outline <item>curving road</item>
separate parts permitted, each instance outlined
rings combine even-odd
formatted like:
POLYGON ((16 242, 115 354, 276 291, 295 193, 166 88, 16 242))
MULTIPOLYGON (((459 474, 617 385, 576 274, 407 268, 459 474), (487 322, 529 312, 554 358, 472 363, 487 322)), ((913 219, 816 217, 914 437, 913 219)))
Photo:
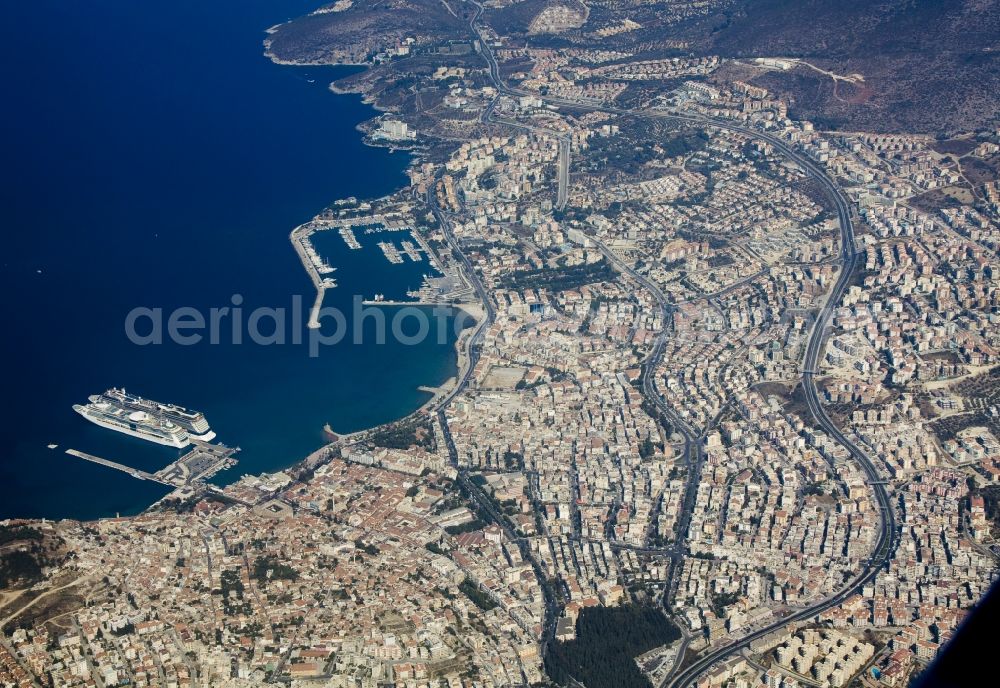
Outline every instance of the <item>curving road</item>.
MULTIPOLYGON (((868 477, 878 507, 879 529, 873 550, 859 573, 840 591, 820 601, 801 609, 726 646, 709 651, 663 684, 670 688, 688 686, 714 665, 740 652, 754 640, 794 622, 808 619, 843 602, 872 580, 888 562, 897 543, 896 517, 881 475, 873 460, 833 423, 820 401, 814 380, 833 310, 842 298, 857 264, 858 255, 850 206, 840 189, 822 167, 781 139, 769 133, 722 120, 701 116, 650 110, 635 110, 581 103, 562 98, 544 97, 544 102, 586 110, 598 110, 628 116, 674 120, 738 132, 768 142, 778 152, 794 162, 819 183, 836 209, 841 237, 841 271, 816 319, 806 348, 801 381, 809 410, 820 427, 849 452, 868 477)), ((665 403, 655 389, 653 372, 663 353, 666 334, 661 331, 643 369, 642 389, 647 398, 673 422, 685 438, 685 454, 689 468, 689 477, 676 539, 670 555, 676 560, 684 551, 684 539, 692 510, 701 463, 700 439, 665 403)), ((537 94, 507 87, 500 77, 499 67, 491 49, 476 24, 483 12, 482 6, 474 0, 469 0, 477 9, 468 25, 479 40, 481 53, 488 63, 491 78, 499 93, 512 96, 537 94)), ((620 261, 602 246, 602 251, 622 271, 652 293, 666 317, 670 314, 665 299, 656 285, 620 261)), ((498 99, 493 100, 483 117, 484 121, 491 119, 498 99)), ((669 581, 665 598, 669 599, 670 585, 669 581)))
POLYGON ((796 611, 779 621, 754 632, 727 646, 707 653, 680 672, 666 685, 672 687, 688 686, 712 666, 743 650, 754 640, 796 621, 808 619, 839 604, 862 589, 887 564, 896 545, 897 531, 895 514, 881 475, 873 460, 841 431, 830 419, 819 399, 815 383, 816 370, 825 347, 825 340, 833 310, 840 301, 849 283, 858 260, 850 206, 837 185, 815 162, 773 135, 745 127, 708 118, 656 113, 639 113, 639 115, 685 120, 738 132, 767 141, 778 151, 795 162, 819 183, 836 208, 841 234, 841 272, 814 324, 806 349, 803 365, 802 384, 809 410, 820 427, 849 452, 862 468, 871 483, 879 514, 879 530, 873 551, 856 577, 837 593, 809 606, 796 611))

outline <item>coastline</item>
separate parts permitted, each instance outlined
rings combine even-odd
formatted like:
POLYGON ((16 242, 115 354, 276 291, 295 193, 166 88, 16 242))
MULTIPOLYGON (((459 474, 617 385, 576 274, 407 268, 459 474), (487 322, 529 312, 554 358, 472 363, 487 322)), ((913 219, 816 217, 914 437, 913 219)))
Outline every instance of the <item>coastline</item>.
MULTIPOLYGON (((337 447, 354 444, 363 441, 371 433, 380 429, 432 414, 439 403, 453 395, 470 372, 472 358, 470 345, 487 321, 484 304, 476 303, 450 304, 457 311, 464 314, 463 322, 470 322, 469 326, 463 328, 454 341, 455 363, 454 374, 436 387, 418 385, 419 390, 432 395, 415 409, 394 419, 346 434, 340 434, 327 423, 321 430, 324 436, 332 431, 336 439, 324 443, 305 456, 270 472, 292 471, 298 473, 310 468, 315 468, 337 447)), ((330 62, 314 63, 280 60, 267 49, 263 54, 275 64, 282 66, 307 67, 334 67, 339 66, 370 67, 370 63, 330 62)), ((375 99, 367 97, 361 89, 340 89, 332 81, 327 88, 335 95, 362 95, 362 101, 381 114, 390 110, 376 106, 375 99)), ((303 227, 318 220, 321 216, 317 214, 311 220, 294 228, 288 236, 298 254, 297 232, 303 227)), ((370 142, 363 127, 369 119, 355 125, 355 130, 360 133, 363 145, 375 148, 383 147, 370 142)), ((143 510, 139 514, 150 512, 162 503, 170 499, 176 499, 177 495, 173 491, 143 510)), ((387 194, 365 200, 372 201, 384 200, 404 190, 404 185, 387 194)), ((322 304, 325 290, 319 288, 313 309, 314 313, 322 304)), ((309 269, 308 261, 300 255, 301 264, 314 283, 316 278, 309 269)), ((419 163, 420 157, 414 154, 406 170, 419 163)), ((204 488, 209 492, 219 489, 216 485, 209 483, 204 488)), ((415 307, 425 307, 429 305, 413 302, 415 307)), ((280 24, 268 29, 268 33, 275 31, 280 24)), ((319 326, 311 320, 309 327, 319 326)), ((237 482, 241 477, 230 482, 237 482)))
MULTIPOLYGON (((469 348, 476 332, 486 321, 483 304, 453 304, 455 309, 466 314, 472 322, 470 326, 463 329, 455 341, 456 363, 455 375, 436 388, 438 392, 415 410, 398 418, 339 437, 355 437, 426 413, 436 402, 439 396, 447 397, 453 390, 445 388, 457 386, 465 373, 471 359, 469 348)), ((270 49, 270 41, 265 38, 263 55, 277 65, 297 67, 336 67, 341 66, 370 68, 373 63, 340 61, 310 62, 278 58, 270 49)), ((370 97, 360 88, 341 88, 334 82, 330 82, 327 89, 335 95, 360 95, 363 102, 381 114, 390 113, 389 109, 378 106, 376 99, 370 97)), ((362 136, 363 144, 370 147, 382 147, 371 142, 365 134, 364 125, 372 120, 358 122, 355 128, 362 136)), ((374 201, 386 199, 406 188, 400 187, 390 194, 367 200, 374 201)), ((307 457, 288 466, 292 468, 314 458, 316 451, 307 457)), ((266 33, 274 34, 286 22, 270 27, 266 33)), ((407 167, 409 171, 420 159, 415 154, 407 167)), ((295 245, 295 232, 305 225, 300 225, 291 231, 290 238, 295 245)), ((323 448, 335 446, 339 442, 329 442, 323 448)), ((322 293, 317 300, 317 308, 322 302, 322 293)), ((305 224, 318 220, 318 214, 305 224)), ((398 146, 399 150, 407 150, 407 146, 398 146)), ((310 271, 303 259, 304 270, 310 271)))
MULTIPOLYGON (((456 373, 436 387, 418 386, 420 390, 433 394, 430 398, 413 411, 390 421, 345 434, 340 434, 328 426, 323 431, 331 430, 337 435, 338 439, 327 443, 317 451, 329 449, 344 444, 348 445, 359 442, 370 433, 395 424, 402 423, 429 414, 442 398, 446 398, 453 393, 469 368, 471 358, 469 346, 477 331, 486 321, 483 313, 474 311, 480 311, 479 305, 464 304, 453 306, 456 310, 464 312, 473 324, 463 329, 454 345, 456 353, 456 373)), ((305 458, 292 464, 287 468, 297 467, 314 458, 315 451, 305 458)))
MULTIPOLYGON (((109 147, 104 159, 119 157, 159 182, 169 176, 178 158, 189 161, 204 154, 184 189, 184 210, 149 213, 163 201, 128 181, 138 176, 104 169, 86 189, 89 199, 101 198, 103 179, 110 178, 129 192, 127 199, 114 197, 73 214, 75 221, 102 227, 92 259, 89 239, 76 251, 41 252, 38 242, 16 240, 12 257, 25 260, 38 287, 26 298, 25 316, 45 311, 35 306, 71 292, 63 283, 79 282, 86 263, 127 275, 138 287, 109 298, 93 299, 99 288, 86 281, 74 288, 102 309, 41 328, 38 344, 12 345, 11 353, 25 354, 25 375, 43 359, 56 358, 59 383, 34 395, 9 422, 18 442, 0 470, 2 517, 84 521, 142 514, 169 490, 62 455, 68 447, 154 471, 173 459, 162 448, 88 425, 69 409, 88 393, 121 384, 149 396, 205 410, 223 441, 244 447, 239 465, 212 481, 222 487, 243 476, 287 469, 327 442, 320 430, 325 421, 346 432, 381 425, 424 408, 434 397, 419 386, 445 384, 457 371, 454 326, 445 340, 408 350, 398 344, 335 352, 312 364, 293 347, 232 347, 229 338, 202 351, 166 343, 162 348, 137 347, 122 333, 121 320, 138 305, 216 307, 237 292, 255 306, 281 305, 288 295, 305 294, 304 313, 312 302, 310 285, 288 245, 287 230, 314 215, 339 195, 373 199, 393 193, 410 196, 406 169, 412 154, 393 159, 364 143, 355 126, 382 114, 354 97, 334 100, 327 91, 328 82, 354 74, 355 68, 288 71, 261 59, 261 30, 274 16, 273 6, 239 17, 240 44, 215 60, 229 71, 233 92, 219 88, 218 79, 198 66, 218 50, 217 36, 229 36, 232 24, 225 7, 214 7, 199 27, 198 50, 176 58, 167 50, 156 66, 179 73, 169 108, 162 107, 162 87, 136 90, 142 70, 135 59, 103 64, 104 51, 80 61, 91 73, 116 76, 94 83, 93 103, 127 102, 144 116, 123 131, 132 139, 153 121, 167 128, 158 139, 169 143, 133 156, 124 135, 92 148, 109 147), (198 280, 179 280, 169 267, 142 266, 142 254, 123 251, 114 231, 176 265, 178 257, 197 267, 198 280), (63 330, 79 322, 93 326, 95 352, 81 346, 55 358, 63 330), (187 118, 182 95, 204 92, 205 113, 187 118), (236 161, 250 161, 219 185, 202 183, 236 161), (269 372, 268 380, 236 373, 245 360, 269 372), (125 211, 143 210, 141 227, 132 228, 125 211), (188 377, 198 360, 204 361, 206 376, 188 377), (262 131, 266 141, 246 153, 262 131), (193 243, 208 250, 190 253, 193 243)), ((420 267, 399 272, 381 268, 378 251, 362 260, 372 278, 357 270, 350 289, 371 298, 371 292, 418 286, 420 267)), ((105 118, 82 119, 80 132, 103 129, 105 118)), ((171 26, 188 19, 188 8, 180 8, 166 19, 171 26)), ((128 15, 138 28, 147 25, 146 11, 128 15)), ((328 294, 327 305, 339 305, 347 290, 328 294)), ((61 245, 70 246, 80 232, 67 230, 61 245)), ((22 183, 21 198, 32 199, 32 182, 22 183)), ((31 89, 44 80, 24 80, 31 89)), ((52 139, 38 126, 38 138, 52 139)), ((27 142, 34 131, 26 121, 27 142)), ((55 189, 64 180, 54 175, 55 189)))

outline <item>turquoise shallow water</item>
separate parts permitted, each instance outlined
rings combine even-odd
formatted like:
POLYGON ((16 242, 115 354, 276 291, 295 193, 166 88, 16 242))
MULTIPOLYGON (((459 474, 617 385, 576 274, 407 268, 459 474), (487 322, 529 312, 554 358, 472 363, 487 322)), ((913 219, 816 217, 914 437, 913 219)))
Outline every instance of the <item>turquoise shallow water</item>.
MULTIPOLYGON (((242 447, 241 464, 221 479, 285 467, 321 444, 324 422, 341 431, 357 430, 404 415, 427 399, 417 386, 439 384, 455 373, 453 337, 407 346, 395 341, 353 343, 353 336, 311 358, 307 345, 234 345, 228 336, 219 344, 136 346, 125 335, 124 320, 132 308, 225 307, 237 293, 247 314, 256 307, 289 308, 297 294, 309 309, 313 289, 288 240, 289 231, 338 197, 378 197, 404 184, 407 156, 363 146, 355 126, 375 113, 354 96, 334 96, 325 88, 337 69, 279 67, 261 56, 265 28, 311 10, 318 2, 263 0, 189 0, 157 5, 120 0, 73 3, 42 0, 9 8, 10 31, 1 48, 6 101, 0 117, 7 137, 0 200, 4 247, 0 259, 0 291, 5 321, 0 347, 4 382, 0 413, 0 517, 87 518, 138 511, 163 494, 162 488, 63 454, 67 446, 143 468, 158 468, 178 453, 96 427, 73 413, 71 406, 112 385, 204 411, 221 441, 242 447)), ((353 295, 393 294, 417 286, 427 264, 390 265, 373 246, 358 254, 330 245, 340 287, 328 293, 327 305, 349 308, 353 295)))

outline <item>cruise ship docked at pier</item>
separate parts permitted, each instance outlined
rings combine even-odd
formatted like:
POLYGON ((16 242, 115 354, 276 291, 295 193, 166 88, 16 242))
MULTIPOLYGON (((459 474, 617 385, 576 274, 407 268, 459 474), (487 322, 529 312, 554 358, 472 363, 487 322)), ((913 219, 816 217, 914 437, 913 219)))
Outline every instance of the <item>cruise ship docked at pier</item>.
POLYGON ((211 429, 205 417, 201 412, 188 409, 177 405, 158 402, 127 393, 125 389, 112 388, 101 394, 101 398, 114 405, 132 411, 143 411, 154 417, 168 420, 187 431, 193 439, 208 442, 214 439, 216 435, 211 429))
POLYGON ((74 405, 72 409, 88 420, 102 427, 163 445, 183 448, 189 445, 191 440, 187 431, 168 420, 154 417, 144 411, 130 411, 106 401, 99 395, 94 395, 89 398, 90 403, 83 405, 74 405))
POLYGON ((194 440, 208 442, 216 437, 202 413, 171 404, 164 404, 127 393, 124 389, 112 388, 102 394, 90 396, 86 405, 74 405, 73 409, 88 420, 102 427, 160 444, 180 448, 187 447, 194 440))

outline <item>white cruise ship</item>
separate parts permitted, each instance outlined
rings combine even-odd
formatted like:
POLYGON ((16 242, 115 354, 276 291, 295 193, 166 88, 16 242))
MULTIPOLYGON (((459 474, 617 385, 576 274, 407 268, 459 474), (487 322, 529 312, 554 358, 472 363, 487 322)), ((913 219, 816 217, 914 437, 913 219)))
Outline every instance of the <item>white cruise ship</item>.
POLYGON ((90 396, 90 403, 83 405, 74 405, 72 409, 88 420, 102 427, 159 444, 179 448, 187 447, 191 442, 191 438, 185 429, 167 419, 154 416, 142 410, 131 411, 108 401, 100 395, 90 396))
MULTIPOLYGON (((129 411, 143 411, 151 416, 172 422, 187 431, 191 438, 210 443, 216 436, 202 412, 192 410, 173 404, 159 402, 143 398, 134 394, 129 393, 123 388, 111 388, 98 397, 101 399, 129 411)), ((91 397, 90 401, 94 402, 95 398, 91 397)))

